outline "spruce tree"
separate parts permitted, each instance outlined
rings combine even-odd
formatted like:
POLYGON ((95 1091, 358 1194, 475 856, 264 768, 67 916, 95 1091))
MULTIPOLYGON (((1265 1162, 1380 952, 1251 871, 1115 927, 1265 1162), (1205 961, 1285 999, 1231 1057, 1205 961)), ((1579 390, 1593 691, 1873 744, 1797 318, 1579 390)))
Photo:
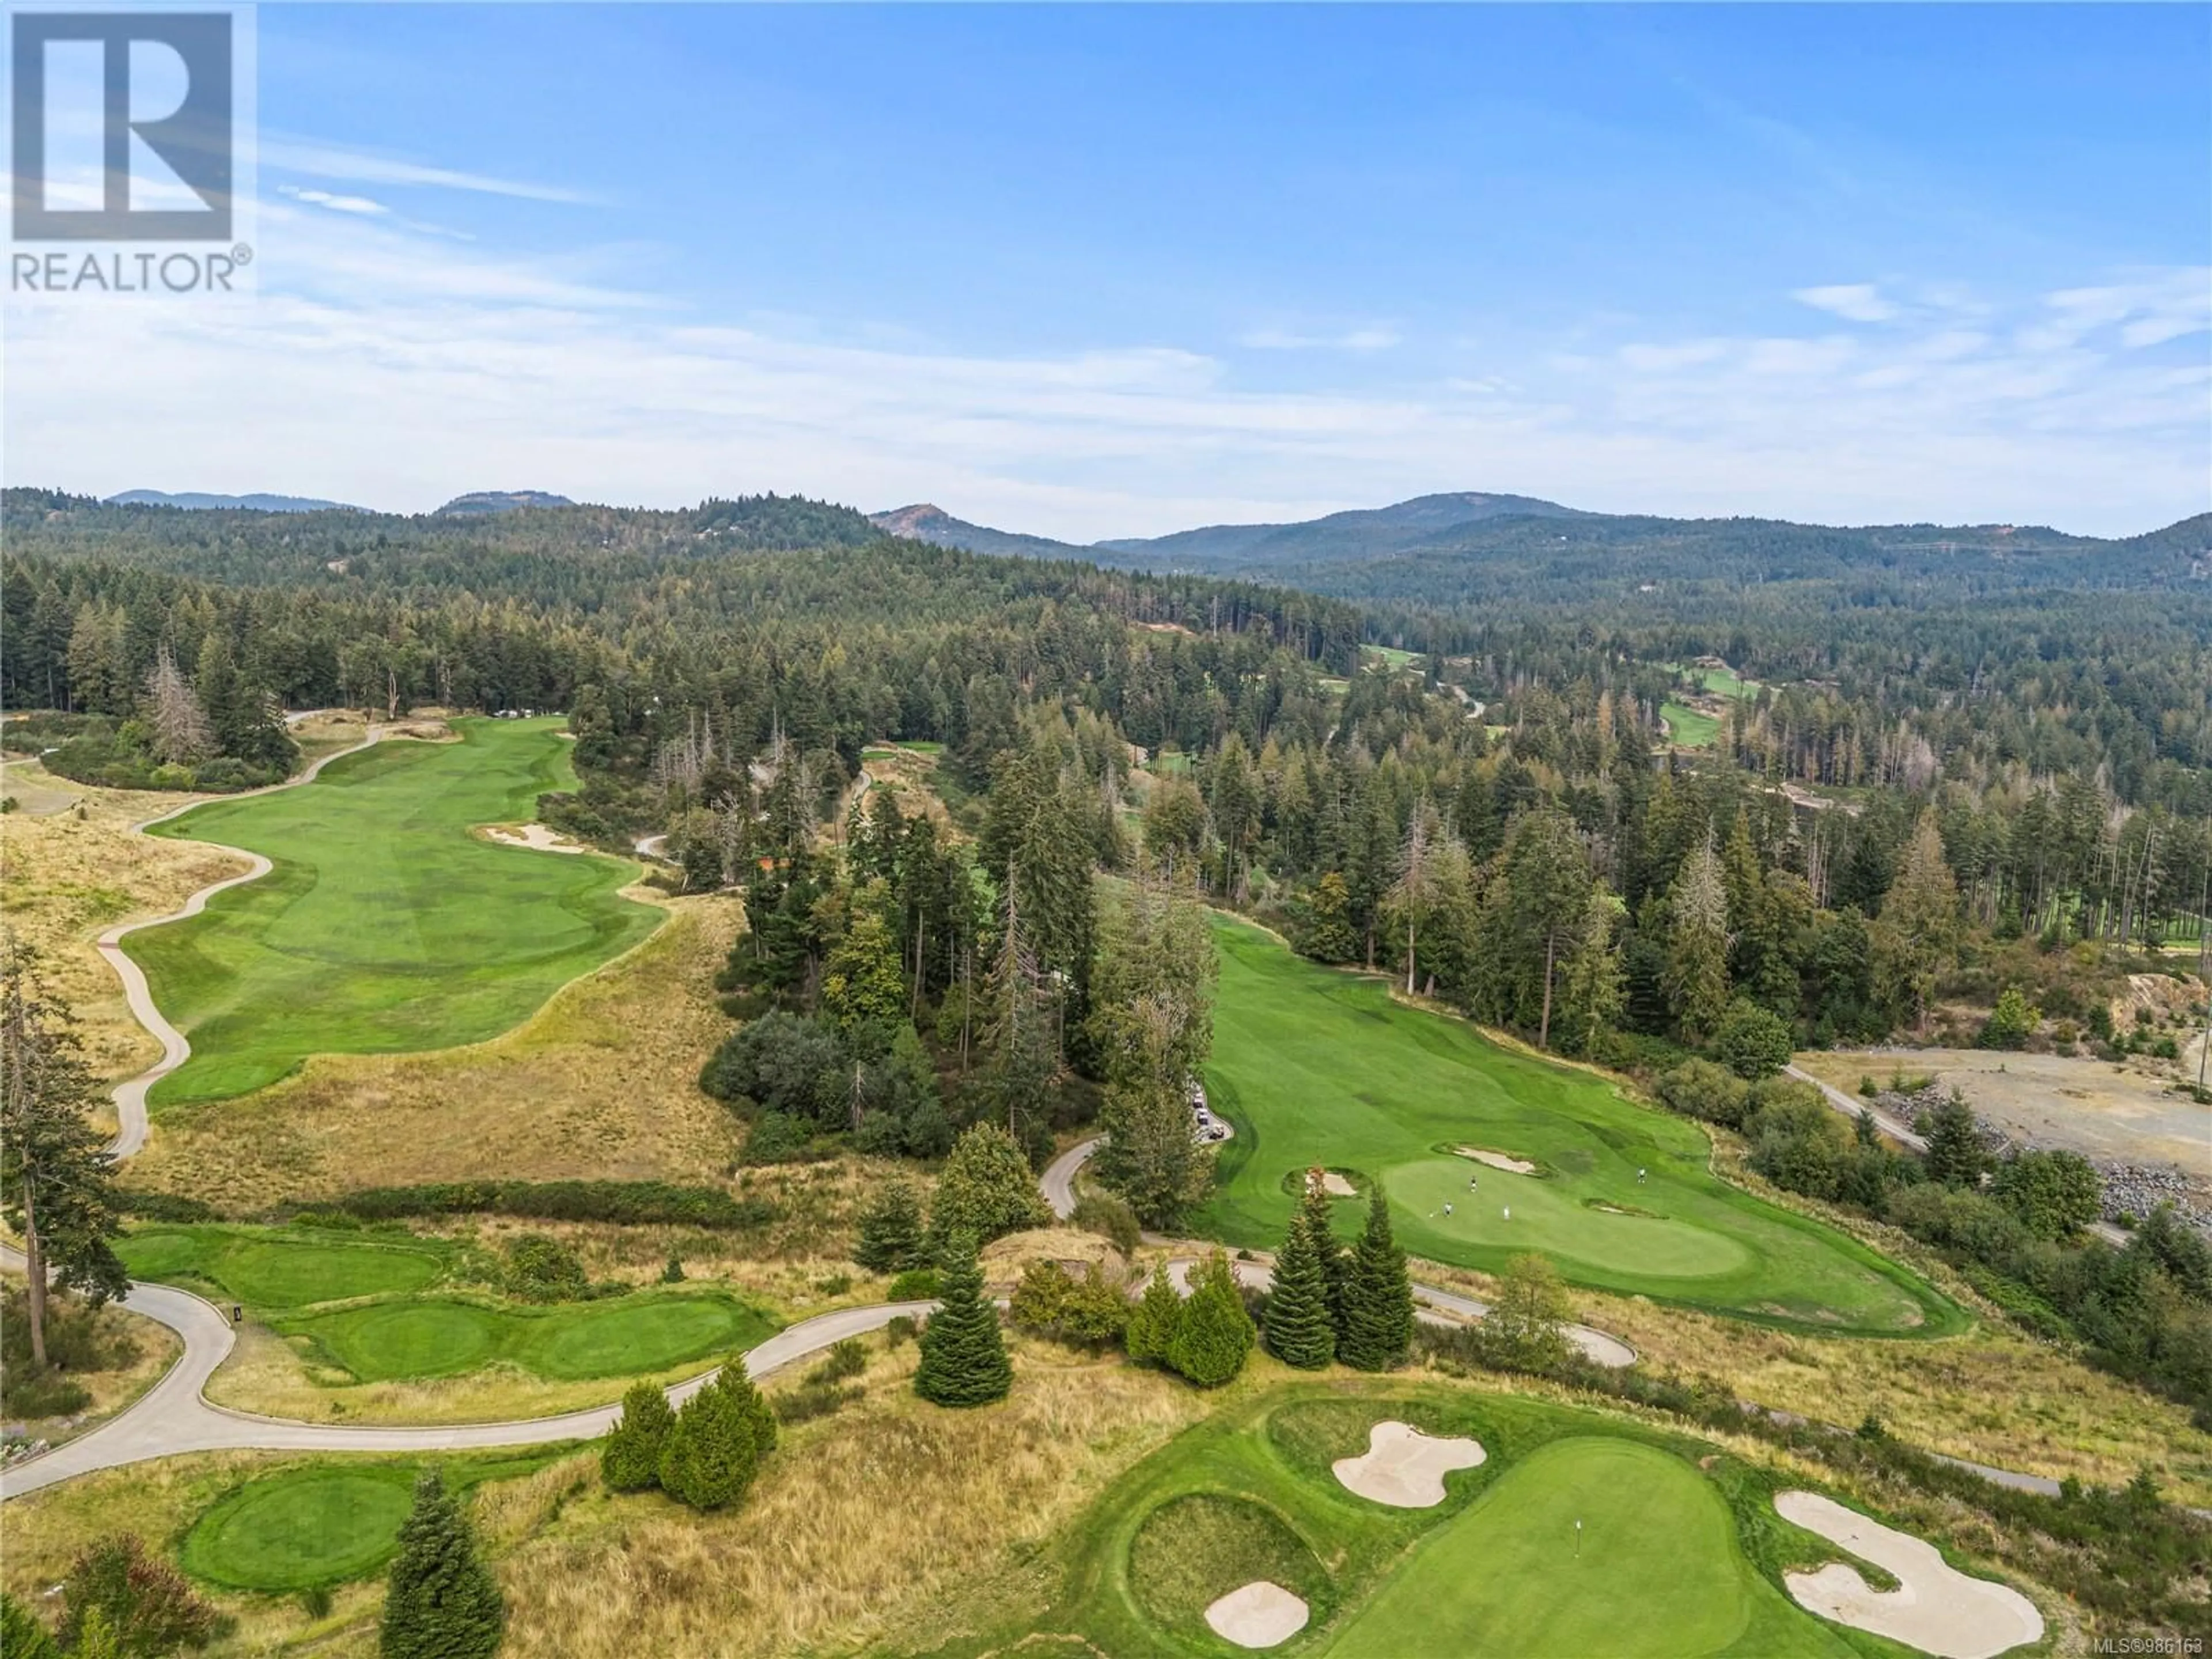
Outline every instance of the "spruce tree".
POLYGON ((1128 1357, 1140 1364, 1164 1364, 1183 1312, 1184 1300, 1177 1294, 1164 1266, 1153 1273, 1140 1299, 1132 1311, 1123 1336, 1128 1357))
POLYGON ((1394 1242, 1384 1192, 1378 1182, 1373 1189, 1366 1226, 1354 1252, 1346 1286, 1343 1327, 1337 1355, 1346 1364, 1370 1371, 1389 1369, 1402 1362, 1412 1343, 1413 1306, 1404 1255, 1394 1242))
POLYGON ((862 1213, 854 1261, 873 1272, 893 1274, 927 1265, 927 1255, 921 1211, 913 1187, 904 1180, 891 1182, 862 1213))
POLYGON ((622 1414, 610 1431, 602 1449, 602 1474, 607 1486, 622 1492, 647 1490, 658 1485, 660 1453, 676 1415, 659 1387, 643 1382, 633 1385, 623 1398, 622 1414))
POLYGON ((1308 1171, 1305 1195, 1299 1213, 1323 1273, 1328 1307, 1335 1331, 1336 1346, 1341 1347, 1344 1296, 1349 1269, 1348 1254, 1334 1235, 1331 1199, 1323 1184, 1324 1171, 1317 1167, 1308 1171))
POLYGON ((427 1468, 417 1479, 412 1511, 400 1530, 398 1553, 391 1571, 380 1639, 383 1659, 486 1659, 500 1646, 505 1621, 504 1602, 491 1571, 478 1557, 472 1529, 437 1470, 427 1468))
POLYGON ((994 1307, 985 1293, 973 1235, 956 1232, 946 1243, 939 1309, 929 1318, 920 1339, 921 1359, 914 1386, 921 1396, 941 1406, 960 1407, 976 1406, 1003 1399, 1010 1390, 1012 1372, 994 1307))
POLYGON ((775 1449, 778 1440, 778 1425, 773 1409, 750 1378, 743 1355, 733 1355, 723 1366, 716 1383, 732 1403, 738 1419, 750 1432, 756 1462, 775 1449))
POLYGON ((1329 1304, 1329 1281, 1312 1239, 1304 1210, 1292 1218, 1286 1240, 1275 1261, 1272 1294, 1266 1314, 1265 1339, 1268 1350, 1285 1363, 1298 1369, 1318 1370, 1327 1366, 1335 1355, 1335 1324, 1329 1304))
POLYGON ((732 1396, 718 1376, 683 1407, 664 1443, 659 1467, 660 1485, 671 1495, 696 1509, 713 1510, 731 1506, 743 1498, 755 1474, 758 1459, 758 1431, 743 1400, 732 1396))
POLYGON ((1168 1362, 1174 1370, 1200 1387, 1217 1387, 1239 1374, 1255 1340, 1255 1332, 1226 1255, 1215 1250, 1201 1266, 1168 1349, 1168 1362))

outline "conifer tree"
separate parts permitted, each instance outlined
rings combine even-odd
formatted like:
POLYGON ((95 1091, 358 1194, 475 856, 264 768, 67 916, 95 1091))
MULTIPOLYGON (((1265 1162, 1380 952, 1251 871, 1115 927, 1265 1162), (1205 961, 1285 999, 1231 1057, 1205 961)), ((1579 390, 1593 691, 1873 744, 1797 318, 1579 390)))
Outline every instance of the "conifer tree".
POLYGON ((647 1490, 659 1485, 659 1456, 677 1416, 660 1388, 642 1381, 632 1386, 623 1397, 622 1415, 611 1430, 602 1449, 602 1474, 607 1486, 619 1492, 647 1490))
POLYGON ((1328 1365, 1335 1352, 1335 1324, 1330 1304, 1328 1277, 1311 1237, 1304 1208, 1293 1217, 1285 1242, 1276 1260, 1272 1295, 1266 1314, 1265 1339, 1268 1350, 1286 1364, 1299 1369, 1317 1370, 1328 1365))
POLYGON ((1226 1255, 1217 1249, 1201 1265, 1168 1348, 1167 1361, 1174 1370, 1200 1387, 1212 1388, 1230 1381, 1242 1370, 1257 1335, 1226 1255))
POLYGON ((506 1610, 495 1577, 478 1556, 472 1528, 437 1471, 427 1468, 417 1480, 412 1511, 400 1530, 398 1553, 391 1570, 380 1638, 383 1659, 487 1659, 501 1644, 506 1610))
POLYGON ((778 1425, 773 1409, 750 1376, 744 1356, 733 1355, 723 1366, 715 1384, 725 1395, 733 1409, 735 1419, 749 1434, 756 1463, 777 1446, 778 1425))
POLYGON ((1317 1167, 1309 1170, 1300 1217, 1324 1276, 1328 1309, 1335 1331, 1335 1346, 1340 1348, 1343 1326, 1344 1296, 1350 1267, 1348 1254, 1334 1235, 1331 1199, 1323 1184, 1324 1172, 1317 1167))
POLYGON ((927 1250, 921 1208, 912 1185, 901 1179, 887 1185, 862 1214, 854 1258, 858 1264, 876 1273, 896 1273, 927 1264, 927 1250))
POLYGON ((732 1397, 719 1376, 697 1392, 681 1409, 663 1444, 659 1468, 660 1486, 672 1496, 701 1510, 726 1508, 739 1500, 749 1487, 757 1466, 757 1430, 741 1400, 732 1397))
POLYGON ((1164 1267, 1153 1273, 1141 1297, 1133 1310, 1123 1336, 1128 1357, 1139 1363, 1164 1364, 1184 1310, 1183 1299, 1177 1294, 1164 1267))
POLYGON ((979 1406, 1005 1398, 1011 1386, 1012 1371, 994 1306, 986 1296, 973 1235, 957 1232, 948 1242, 945 1255, 940 1306, 928 1321, 920 1339, 921 1359, 914 1386, 921 1397, 941 1406, 958 1407, 979 1406))
POLYGON ((1404 1254, 1395 1243, 1384 1192, 1378 1182, 1374 1188, 1365 1228, 1354 1252, 1346 1289, 1345 1314, 1337 1356, 1346 1364, 1370 1371, 1389 1369, 1402 1362, 1411 1345, 1413 1317, 1412 1294, 1404 1254))

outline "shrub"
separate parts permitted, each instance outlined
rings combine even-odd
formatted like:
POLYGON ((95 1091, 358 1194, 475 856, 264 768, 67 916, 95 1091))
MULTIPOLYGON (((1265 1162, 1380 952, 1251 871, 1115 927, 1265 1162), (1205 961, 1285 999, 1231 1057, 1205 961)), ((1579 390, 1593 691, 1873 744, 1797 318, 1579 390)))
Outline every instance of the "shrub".
POLYGON ((811 1018, 778 1010, 754 1020, 725 1040, 702 1068, 699 1081, 703 1092, 726 1103, 750 1101, 766 1111, 814 1120, 838 1109, 836 1084, 848 1068, 846 1048, 835 1034, 811 1018))
POLYGON ((1210 1254, 1195 1277, 1193 1289, 1167 1346, 1166 1360, 1173 1370, 1200 1388, 1217 1387, 1234 1378, 1242 1370, 1256 1339, 1255 1327, 1245 1307, 1229 1259, 1217 1250, 1210 1254))
POLYGON ((1712 1045, 1716 1056, 1738 1077, 1753 1082, 1779 1072, 1789 1064, 1792 1049, 1792 1033, 1787 1022, 1771 1011, 1742 998, 1732 1002, 1715 1031, 1712 1045))
POLYGON ((687 1276, 679 1255, 672 1250, 667 1258, 659 1277, 659 1282, 666 1285, 684 1282, 687 1276))
POLYGON ((834 1383, 809 1380, 776 1396, 773 1402, 774 1415, 780 1425, 790 1425, 830 1415, 862 1397, 864 1391, 857 1388, 841 1388, 834 1383))
POLYGON ((41 1623, 15 1598, 0 1592, 0 1659, 61 1659, 61 1650, 41 1623))
POLYGON ((1176 1293, 1164 1265, 1153 1273, 1143 1293, 1128 1316, 1124 1333, 1124 1346, 1131 1359, 1143 1364, 1164 1364, 1184 1310, 1183 1299, 1176 1293))
POLYGON ((1571 1312, 1563 1279, 1547 1258, 1530 1253, 1512 1257, 1500 1279, 1497 1302, 1478 1328, 1481 1349, 1489 1361, 1503 1369, 1541 1373, 1565 1364, 1571 1350, 1565 1330, 1571 1312))
POLYGON ((2020 1049, 2040 1024, 2040 1011, 2030 1006, 2018 987, 2008 987, 1999 994, 1990 1018, 1984 1024, 1978 1039, 1981 1047, 2002 1049, 2020 1049))
POLYGON ((1128 1320, 1128 1303, 1094 1263, 1082 1279, 1073 1278, 1056 1262, 1041 1260, 1028 1263, 1011 1299, 1010 1314, 1015 1326, 1074 1346, 1099 1348, 1119 1340, 1128 1320))
POLYGON ((505 1279, 507 1292, 521 1299, 541 1302, 573 1300, 589 1296, 591 1286, 582 1262, 573 1249, 548 1236, 532 1234, 518 1236, 508 1246, 505 1279))
POLYGON ((2102 1201, 2102 1183, 2094 1169, 2084 1158, 2068 1152, 2028 1152, 2020 1153, 1997 1167, 1994 1188, 1996 1198, 2039 1238, 2061 1239, 2098 1218, 2102 1201))
POLYGON ((137 1536, 125 1534, 98 1540, 76 1559, 64 1580, 64 1613, 58 1639, 63 1649, 77 1649, 93 1616, 105 1622, 118 1655, 167 1655, 181 1648, 203 1648, 217 1634, 222 1622, 216 1609, 202 1600, 180 1572, 149 1553, 137 1536))
POLYGON ((744 1146, 744 1162, 757 1165, 807 1161, 813 1154, 813 1128, 806 1120, 779 1111, 767 1111, 754 1119, 744 1146))
POLYGON ((863 1374, 867 1367, 865 1346, 857 1338, 846 1338, 833 1344, 825 1358, 806 1374, 808 1382, 840 1382, 863 1374))
MULTIPOLYGON (((775 1207, 758 1199, 738 1199, 718 1187, 676 1185, 655 1181, 570 1180, 540 1182, 511 1181, 435 1183, 368 1189, 295 1206, 307 1213, 336 1212, 373 1222, 415 1217, 490 1213, 520 1218, 643 1224, 678 1224, 718 1230, 757 1227, 777 1218, 775 1207)), ((145 1207, 134 1197, 132 1211, 158 1219, 208 1219, 214 1212, 198 1205, 205 1214, 169 1215, 145 1207)))
POLYGON ((1074 1226, 1107 1237, 1125 1258, 1133 1257, 1141 1244, 1141 1229, 1136 1215, 1124 1199, 1112 1194, 1085 1194, 1079 1199, 1071 1218, 1074 1226))
POLYGON ((642 1381, 632 1386, 624 1395, 622 1415, 610 1431, 602 1449, 602 1475, 606 1486, 618 1492, 647 1490, 659 1486, 660 1455, 677 1415, 661 1389, 642 1381))
POLYGON ((1656 1086, 1662 1101, 1671 1109, 1686 1115, 1730 1127, 1741 1127, 1749 1099, 1749 1089, 1744 1079, 1726 1067, 1706 1060, 1691 1059, 1659 1077, 1656 1086))
POLYGON ((933 1266, 908 1269, 891 1279, 886 1297, 892 1302, 934 1301, 941 1295, 941 1274, 933 1266))

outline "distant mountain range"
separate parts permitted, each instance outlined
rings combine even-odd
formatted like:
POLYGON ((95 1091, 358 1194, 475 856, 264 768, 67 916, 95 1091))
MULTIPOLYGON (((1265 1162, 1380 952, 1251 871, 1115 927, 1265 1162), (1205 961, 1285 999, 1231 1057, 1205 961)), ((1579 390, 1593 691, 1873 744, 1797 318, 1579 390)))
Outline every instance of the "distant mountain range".
POLYGON ((439 507, 434 516, 462 517, 494 515, 524 508, 559 507, 576 505, 572 500, 560 495, 535 490, 471 492, 456 497, 439 507))
POLYGON ((306 513, 326 511, 359 512, 367 510, 337 501, 271 493, 224 495, 194 492, 167 493, 147 489, 126 491, 106 498, 107 504, 164 506, 189 510, 238 509, 279 513, 306 513))

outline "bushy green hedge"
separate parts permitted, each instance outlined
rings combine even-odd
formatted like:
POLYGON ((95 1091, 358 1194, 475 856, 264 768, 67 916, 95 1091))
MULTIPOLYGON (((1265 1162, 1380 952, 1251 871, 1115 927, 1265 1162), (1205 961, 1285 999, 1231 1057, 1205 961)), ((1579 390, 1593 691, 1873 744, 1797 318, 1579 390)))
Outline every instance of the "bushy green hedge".
POLYGON ((307 1213, 333 1212, 373 1221, 424 1216, 491 1213, 532 1219, 645 1224, 682 1224, 712 1229, 740 1229, 761 1226, 776 1218, 776 1206, 759 1199, 739 1199, 718 1188, 644 1181, 572 1180, 539 1182, 508 1181, 434 1183, 365 1189, 296 1206, 307 1213))

